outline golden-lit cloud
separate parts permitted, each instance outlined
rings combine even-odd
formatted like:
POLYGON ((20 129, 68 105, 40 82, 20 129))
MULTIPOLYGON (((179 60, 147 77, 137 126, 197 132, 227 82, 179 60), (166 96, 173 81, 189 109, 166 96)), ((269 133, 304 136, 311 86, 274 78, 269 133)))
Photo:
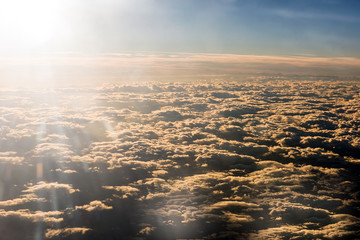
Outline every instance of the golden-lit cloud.
POLYGON ((360 226, 358 186, 359 178, 358 170, 360 145, 359 136, 359 83, 355 81, 337 81, 333 79, 306 81, 295 75, 289 80, 253 76, 254 81, 234 82, 193 82, 113 84, 95 88, 40 90, 29 89, 1 90, 0 165, 0 220, 7 229, 5 239, 22 239, 26 235, 37 235, 51 239, 85 238, 90 240, 115 236, 144 239, 157 238, 166 234, 166 239, 183 238, 234 239, 281 239, 289 236, 296 238, 356 239, 360 226))
POLYGON ((45 234, 46 239, 47 238, 62 237, 66 237, 70 236, 74 234, 78 234, 83 235, 87 232, 93 230, 89 228, 84 228, 78 227, 76 228, 72 228, 54 229, 48 229, 45 234))

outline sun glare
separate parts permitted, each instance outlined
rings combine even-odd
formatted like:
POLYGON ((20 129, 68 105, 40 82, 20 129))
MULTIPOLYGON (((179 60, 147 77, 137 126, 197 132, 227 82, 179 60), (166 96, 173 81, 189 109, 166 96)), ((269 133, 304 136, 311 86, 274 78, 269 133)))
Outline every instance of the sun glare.
POLYGON ((51 0, 34 0, 30 1, 26 0, 13 0, 9 1, 1 1, 0 12, 0 29, 2 33, 2 42, 9 46, 22 49, 25 48, 31 48, 43 44, 56 37, 64 26, 62 24, 62 12, 67 1, 51 0))

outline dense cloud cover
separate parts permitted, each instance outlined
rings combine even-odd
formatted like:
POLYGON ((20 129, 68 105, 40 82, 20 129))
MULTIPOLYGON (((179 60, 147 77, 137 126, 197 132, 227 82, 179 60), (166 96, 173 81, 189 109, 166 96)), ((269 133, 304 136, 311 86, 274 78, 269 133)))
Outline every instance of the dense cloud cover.
POLYGON ((96 89, 18 90, 0 90, 0 239, 229 239, 357 239, 360 235, 360 174, 360 84, 354 82, 306 81, 288 80, 235 83, 179 83, 118 86, 114 85, 96 89))

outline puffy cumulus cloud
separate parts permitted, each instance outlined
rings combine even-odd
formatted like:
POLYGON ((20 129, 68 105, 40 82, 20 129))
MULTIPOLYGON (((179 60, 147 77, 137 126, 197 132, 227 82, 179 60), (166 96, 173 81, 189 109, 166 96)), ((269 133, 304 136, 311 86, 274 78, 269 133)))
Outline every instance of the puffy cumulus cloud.
POLYGON ((305 206, 301 204, 295 203, 291 203, 284 201, 284 203, 276 203, 277 206, 271 207, 270 215, 275 217, 275 220, 284 220, 290 223, 313 222, 320 223, 325 223, 329 222, 330 218, 330 214, 329 210, 316 208, 305 206))
POLYGON ((76 228, 72 228, 54 229, 47 229, 45 236, 47 238, 54 238, 56 237, 64 239, 64 237, 68 237, 70 236, 74 238, 76 238, 76 235, 85 235, 88 231, 92 231, 91 230, 90 228, 82 228, 78 227, 76 228))
POLYGON ((62 213, 61 211, 50 211, 46 212, 38 211, 33 212, 27 209, 22 209, 14 211, 6 211, 2 209, 0 211, 0 217, 6 220, 7 219, 12 218, 20 220, 28 220, 32 222, 37 222, 54 223, 58 223, 64 220, 60 217, 62 213))
POLYGON ((68 184, 61 183, 55 182, 49 182, 41 181, 34 185, 29 185, 27 189, 22 192, 29 193, 38 193, 45 190, 47 191, 52 190, 59 189, 63 190, 68 193, 71 194, 76 192, 80 190, 78 189, 73 189, 72 185, 68 184))
POLYGON ((139 189, 129 186, 103 186, 104 189, 113 190, 117 192, 122 195, 115 195, 123 198, 127 198, 132 196, 136 196, 139 191, 139 189))
POLYGON ((212 210, 224 209, 233 208, 248 208, 259 207, 257 204, 244 202, 240 201, 221 201, 209 206, 209 209, 212 210))
POLYGON ((0 159, 0 217, 4 224, 0 229, 8 229, 6 239, 19 239, 36 234, 51 239, 112 239, 118 236, 129 239, 356 239, 360 229, 359 193, 360 133, 359 108, 360 86, 358 82, 326 81, 307 81, 297 76, 285 81, 286 76, 268 76, 256 76, 252 82, 208 82, 111 85, 96 89, 59 89, 48 92, 28 90, 8 91, 1 100, 0 159), (24 232, 15 231, 20 226, 24 226, 24 232), (36 224, 41 224, 41 229, 36 228, 36 224))
POLYGON ((25 185, 25 189, 22 190, 18 197, 11 199, 0 201, 0 206, 4 208, 14 208, 29 207, 33 205, 38 205, 43 210, 49 207, 51 200, 59 196, 65 197, 79 191, 79 189, 73 189, 70 184, 61 184, 57 182, 49 182, 41 181, 34 184, 30 183, 25 185))
POLYGON ((81 206, 77 206, 76 205, 75 210, 84 210, 89 212, 97 210, 97 211, 113 209, 112 208, 111 206, 108 206, 102 202, 97 200, 96 200, 94 201, 93 201, 88 204, 81 206))
POLYGON ((343 215, 339 216, 336 215, 332 218, 336 219, 340 219, 342 220, 314 229, 313 225, 308 223, 301 225, 283 225, 279 227, 269 228, 264 230, 260 230, 255 234, 250 234, 250 239, 316 239, 357 239, 359 235, 359 229, 360 219, 343 215))
POLYGON ((49 158, 58 156, 57 157, 61 156, 65 159, 67 155, 71 155, 72 153, 70 149, 69 151, 69 147, 67 144, 57 143, 41 143, 36 146, 34 150, 33 156, 37 157, 38 156, 45 157, 49 157, 49 158))
POLYGON ((75 170, 67 169, 63 170, 59 168, 54 171, 58 172, 62 172, 66 174, 70 174, 77 173, 77 171, 75 170))
POLYGON ((142 235, 147 236, 151 234, 151 231, 152 233, 155 229, 154 227, 150 227, 148 226, 144 228, 139 231, 138 235, 142 235))
POLYGON ((10 163, 15 164, 20 164, 24 161, 24 157, 18 156, 17 156, 16 152, 0 152, 0 162, 10 163))
POLYGON ((241 155, 234 153, 228 152, 223 150, 219 150, 219 151, 211 153, 212 152, 208 152, 204 154, 198 156, 195 160, 197 162, 201 164, 201 166, 210 168, 221 169, 232 169, 236 168, 243 169, 247 169, 255 166, 255 158, 251 156, 241 155))
POLYGON ((14 206, 23 204, 31 202, 46 202, 46 199, 44 198, 39 198, 34 194, 24 194, 25 195, 21 195, 19 198, 15 198, 10 200, 0 201, 0 206, 4 208, 5 207, 14 206))

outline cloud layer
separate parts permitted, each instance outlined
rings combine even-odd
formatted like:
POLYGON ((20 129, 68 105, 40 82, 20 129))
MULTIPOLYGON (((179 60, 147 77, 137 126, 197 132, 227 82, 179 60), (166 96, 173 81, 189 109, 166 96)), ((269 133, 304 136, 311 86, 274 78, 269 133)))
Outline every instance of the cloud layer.
POLYGON ((253 82, 233 83, 164 83, 140 85, 111 85, 96 89, 57 89, 52 92, 27 90, 1 90, 0 163, 0 231, 5 239, 23 239, 27 236, 38 236, 48 239, 272 239, 353 239, 359 238, 360 222, 359 200, 360 118, 359 104, 360 86, 357 82, 281 80, 258 80, 253 82))

